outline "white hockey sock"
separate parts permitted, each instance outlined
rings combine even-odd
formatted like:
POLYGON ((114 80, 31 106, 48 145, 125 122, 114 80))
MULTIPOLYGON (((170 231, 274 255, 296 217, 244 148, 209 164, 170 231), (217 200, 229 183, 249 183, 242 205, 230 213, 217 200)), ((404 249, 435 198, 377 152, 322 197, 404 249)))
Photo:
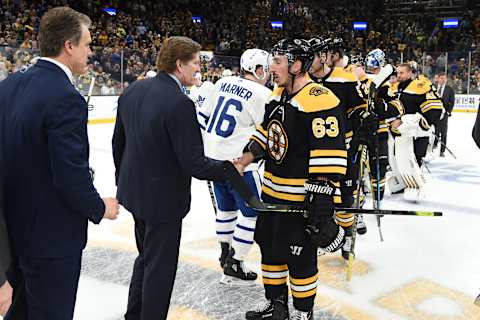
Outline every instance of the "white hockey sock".
POLYGON ((216 232, 219 242, 223 242, 230 243, 232 242, 232 238, 234 234, 234 229, 237 222, 237 211, 222 211, 218 210, 216 218, 216 232))
POLYGON ((242 261, 244 260, 254 242, 254 234, 257 217, 246 217, 240 214, 238 218, 237 222, 233 236, 232 246, 235 251, 234 259, 242 261))

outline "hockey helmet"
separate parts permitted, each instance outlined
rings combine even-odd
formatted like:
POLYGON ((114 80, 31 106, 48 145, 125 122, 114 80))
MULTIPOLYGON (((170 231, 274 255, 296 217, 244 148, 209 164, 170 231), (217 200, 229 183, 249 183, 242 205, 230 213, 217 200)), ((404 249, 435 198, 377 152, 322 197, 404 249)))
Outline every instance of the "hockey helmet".
POLYGON ((314 57, 314 53, 308 41, 304 39, 295 38, 291 40, 289 39, 284 39, 280 40, 277 44, 275 44, 271 51, 272 56, 279 55, 284 55, 288 58, 289 65, 293 64, 297 60, 301 60, 302 64, 301 72, 303 73, 307 72, 310 68, 313 62, 314 57))
POLYGON ((334 52, 343 52, 343 51, 345 48, 344 42, 342 38, 335 37, 337 38, 328 38, 325 40, 326 50, 334 52))
POLYGON ((223 77, 232 76, 233 74, 231 70, 229 69, 225 69, 224 71, 223 69, 222 76, 223 77))
POLYGON ((365 60, 365 64, 367 68, 380 68, 384 66, 385 64, 385 54, 382 50, 377 48, 369 52, 365 60))
POLYGON ((254 48, 256 49, 247 49, 242 55, 240 59, 240 65, 241 69, 247 72, 251 73, 258 79, 262 80, 266 77, 268 69, 269 62, 268 61, 269 56, 267 52, 263 50, 254 48), (263 70, 263 74, 262 78, 259 78, 256 73, 257 66, 261 66, 263 70))
POLYGON ((361 54, 351 54, 349 57, 349 64, 360 66, 363 62, 363 58, 361 54))
POLYGON ((413 73, 417 73, 419 70, 418 63, 412 60, 407 63, 409 64, 411 68, 413 73))
POLYGON ((327 47, 328 47, 327 44, 326 40, 320 37, 314 37, 308 41, 311 48, 314 53, 320 53, 326 51, 327 47))

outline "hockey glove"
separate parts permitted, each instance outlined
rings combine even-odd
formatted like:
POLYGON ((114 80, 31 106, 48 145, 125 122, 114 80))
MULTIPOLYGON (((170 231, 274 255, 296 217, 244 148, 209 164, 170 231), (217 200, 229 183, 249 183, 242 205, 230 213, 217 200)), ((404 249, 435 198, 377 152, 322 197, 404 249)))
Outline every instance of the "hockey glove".
POLYGON ((374 136, 378 128, 378 121, 377 117, 373 114, 365 111, 360 114, 361 119, 360 124, 356 130, 354 131, 354 135, 351 143, 350 144, 352 151, 355 152, 361 144, 367 145, 372 145, 374 140, 374 136))
POLYGON ((308 218, 306 227, 306 231, 314 245, 327 252, 333 252, 341 248, 344 242, 344 229, 337 225, 334 219, 334 207, 333 198, 336 188, 327 181, 310 180, 304 185, 307 192, 306 201, 306 205, 308 212, 308 218))

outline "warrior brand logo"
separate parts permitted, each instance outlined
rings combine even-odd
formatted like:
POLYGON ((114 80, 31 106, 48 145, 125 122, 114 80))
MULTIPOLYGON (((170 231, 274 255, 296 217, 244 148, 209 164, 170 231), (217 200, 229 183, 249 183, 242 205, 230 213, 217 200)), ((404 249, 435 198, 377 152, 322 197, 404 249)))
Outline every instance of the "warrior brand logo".
POLYGON ((320 95, 328 93, 326 92, 328 91, 323 88, 319 87, 314 87, 310 89, 309 94, 314 96, 318 96, 320 95))
POLYGON ((300 255, 303 248, 304 247, 294 246, 290 246, 290 248, 292 255, 300 256, 298 255, 300 255))
POLYGON ((308 183, 306 184, 305 185, 305 189, 308 193, 309 192, 320 194, 332 195, 334 191, 334 188, 330 186, 326 185, 321 185, 308 183))

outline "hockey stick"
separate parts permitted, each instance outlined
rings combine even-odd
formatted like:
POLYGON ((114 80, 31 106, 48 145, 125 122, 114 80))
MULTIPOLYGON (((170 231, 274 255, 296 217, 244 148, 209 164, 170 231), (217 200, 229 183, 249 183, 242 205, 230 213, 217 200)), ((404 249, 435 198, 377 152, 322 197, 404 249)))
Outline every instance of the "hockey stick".
POLYGON ((87 99, 86 101, 88 107, 91 96, 93 92, 95 81, 95 76, 93 76, 91 80, 90 87, 89 85, 89 90, 87 95, 87 99))
POLYGON ((213 186, 212 187, 213 182, 209 181, 207 181, 208 191, 209 189, 210 196, 212 203, 215 215, 217 215, 217 210, 216 203, 214 195, 213 186))
POLYGON ((447 151, 451 154, 454 159, 458 159, 457 158, 454 153, 449 149, 451 148, 448 148, 446 144, 442 141, 441 140, 437 135, 433 134, 436 140, 443 146, 444 146, 447 151))
MULTIPOLYGON (((373 80, 370 87, 368 99, 367 103, 368 107, 368 112, 375 114, 375 108, 374 104, 376 97, 377 89, 386 82, 394 71, 393 66, 389 64, 384 66, 381 70, 373 80)), ((373 198, 373 206, 377 213, 380 209, 381 199, 380 182, 381 184, 380 176, 379 145, 379 141, 377 129, 376 129, 374 133, 374 150, 375 156, 376 178, 377 182, 376 187, 376 194, 373 198)), ((380 239, 383 243, 383 236, 381 228, 381 215, 377 214, 376 216, 380 239)), ((372 173, 369 164, 367 164, 370 176, 372 173)), ((377 119, 377 127, 378 129, 378 117, 377 119)))
MULTIPOLYGON (((252 192, 234 167, 232 163, 225 161, 223 167, 226 179, 245 201, 248 206, 260 213, 270 213, 293 214, 301 214, 305 217, 308 217, 308 211, 305 207, 300 205, 280 204, 275 204, 263 202, 256 196, 252 192)), ((390 210, 380 209, 375 210, 371 209, 362 209, 337 207, 333 210, 355 214, 385 215, 408 216, 427 216, 431 217, 438 216, 442 216, 443 212, 429 211, 390 210)))
MULTIPOLYGON (((357 195, 356 202, 355 206, 357 210, 360 209, 360 193, 363 187, 364 163, 366 155, 365 154, 365 145, 360 145, 357 155, 357 158, 360 154, 359 165, 359 171, 357 189, 357 195)), ((350 281, 352 277, 353 263, 357 229, 357 215, 354 215, 354 219, 352 227, 352 240, 350 248, 348 255, 348 259, 346 271, 346 281, 350 281)))

